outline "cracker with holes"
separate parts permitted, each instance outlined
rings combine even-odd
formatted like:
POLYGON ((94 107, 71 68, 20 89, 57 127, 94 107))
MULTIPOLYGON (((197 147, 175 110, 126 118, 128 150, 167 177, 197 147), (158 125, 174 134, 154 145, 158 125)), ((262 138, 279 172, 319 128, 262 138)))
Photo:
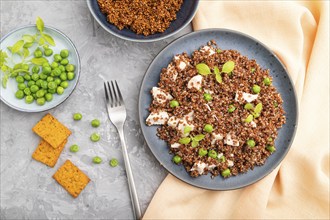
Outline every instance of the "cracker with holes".
POLYGON ((58 148, 71 134, 71 132, 67 127, 62 124, 54 117, 50 114, 48 113, 31 129, 54 148, 58 148))
POLYGON ((34 152, 32 156, 32 158, 50 167, 54 167, 59 157, 67 142, 67 140, 65 140, 56 148, 52 147, 49 143, 42 139, 41 140, 38 146, 34 152))
POLYGON ((59 168, 53 176, 54 179, 70 194, 75 198, 77 197, 90 181, 89 177, 84 173, 69 160, 66 160, 64 164, 59 168))

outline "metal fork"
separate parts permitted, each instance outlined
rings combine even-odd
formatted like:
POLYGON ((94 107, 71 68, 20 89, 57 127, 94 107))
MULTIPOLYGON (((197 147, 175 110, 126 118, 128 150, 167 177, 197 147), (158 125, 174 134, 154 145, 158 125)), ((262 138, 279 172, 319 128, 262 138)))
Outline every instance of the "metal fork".
POLYGON ((117 82, 113 83, 112 80, 110 84, 108 81, 104 82, 104 86, 106 101, 106 106, 108 114, 110 121, 114 124, 117 129, 121 142, 122 150, 128 181, 128 183, 133 209, 135 219, 141 219, 141 211, 139 203, 136 189, 130 163, 126 146, 125 142, 123 129, 124 127, 124 123, 126 119, 126 111, 121 93, 119 88, 117 82))

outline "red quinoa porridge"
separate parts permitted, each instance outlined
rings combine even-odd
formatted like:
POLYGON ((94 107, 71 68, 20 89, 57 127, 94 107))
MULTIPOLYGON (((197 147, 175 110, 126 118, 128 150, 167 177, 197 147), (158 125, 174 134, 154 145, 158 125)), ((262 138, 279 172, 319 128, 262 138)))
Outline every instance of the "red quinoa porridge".
POLYGON ((162 69, 158 86, 151 89, 153 100, 149 108, 150 114, 146 120, 146 125, 162 125, 158 130, 157 135, 168 144, 169 150, 173 157, 173 162, 179 165, 183 165, 189 174, 194 177, 210 173, 212 177, 220 175, 226 178, 246 172, 254 167, 263 165, 271 154, 276 152, 275 139, 278 133, 278 129, 282 127, 286 120, 281 97, 274 86, 268 69, 262 69, 255 60, 251 60, 234 50, 220 50, 214 41, 209 41, 206 46, 201 46, 199 50, 195 50, 191 55, 184 53, 176 55, 166 68, 162 69))

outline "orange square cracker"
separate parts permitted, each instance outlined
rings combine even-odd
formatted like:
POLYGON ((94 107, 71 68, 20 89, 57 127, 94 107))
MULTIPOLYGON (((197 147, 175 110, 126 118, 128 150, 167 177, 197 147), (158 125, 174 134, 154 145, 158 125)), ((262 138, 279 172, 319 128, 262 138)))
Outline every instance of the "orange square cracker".
POLYGON ((60 146, 63 141, 67 139, 70 134, 71 136, 71 131, 50 114, 48 113, 31 129, 54 148, 56 148, 60 146))
POLYGON ((49 166, 50 167, 54 167, 64 147, 67 142, 67 140, 64 140, 57 148, 53 148, 49 143, 42 139, 41 140, 38 146, 34 152, 32 156, 32 158, 36 160, 49 166))
POLYGON ((69 160, 66 160, 64 164, 59 168, 53 176, 53 178, 75 198, 76 198, 89 182, 90 181, 89 177, 85 174, 69 160))

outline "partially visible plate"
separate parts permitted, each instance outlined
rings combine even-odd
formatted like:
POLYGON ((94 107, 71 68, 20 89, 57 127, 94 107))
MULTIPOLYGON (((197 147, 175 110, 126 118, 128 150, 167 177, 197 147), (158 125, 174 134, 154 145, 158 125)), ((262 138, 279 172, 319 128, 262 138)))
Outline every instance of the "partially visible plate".
POLYGON ((194 16, 198 8, 199 0, 184 0, 180 10, 177 13, 177 19, 171 22, 170 26, 162 33, 157 33, 147 36, 141 35, 136 33, 129 29, 125 28, 123 30, 119 30, 115 25, 111 24, 107 21, 107 17, 101 11, 98 4, 97 0, 87 0, 87 4, 89 9, 91 13, 95 19, 99 24, 101 26, 108 32, 120 38, 131 41, 142 42, 151 42, 161 40, 171 36, 177 33, 190 23, 194 16))
POLYGON ((283 159, 289 150, 294 137, 297 125, 298 110, 297 101, 293 84, 284 66, 272 51, 256 39, 244 34, 235 31, 224 29, 208 29, 187 34, 176 40, 167 46, 157 55, 148 68, 142 83, 139 96, 139 118, 143 134, 150 149, 162 166, 179 179, 194 186, 206 189, 215 190, 231 190, 244 187, 254 183, 263 178, 277 167, 283 159), (244 174, 240 174, 226 179, 218 176, 213 179, 209 175, 205 175, 195 178, 191 177, 186 171, 182 165, 178 166, 171 161, 172 155, 169 154, 167 143, 156 136, 158 126, 147 127, 145 120, 149 114, 148 107, 152 101, 152 97, 150 93, 151 88, 159 83, 161 69, 166 67, 172 59, 174 55, 186 52, 189 54, 212 39, 216 41, 218 45, 221 49, 231 49, 238 50, 242 55, 246 56, 250 59, 255 59, 260 66, 265 69, 270 69, 270 74, 273 78, 273 84, 281 95, 283 102, 283 106, 286 113, 286 123, 279 131, 278 136, 275 143, 277 151, 269 157, 263 166, 258 166, 244 174))
MULTIPOLYGON (((53 60, 53 56, 55 54, 59 54, 62 49, 68 49, 70 53, 68 59, 70 63, 75 65, 75 78, 69 82, 69 87, 65 89, 62 95, 53 94, 53 101, 47 102, 42 106, 37 105, 35 101, 30 104, 25 103, 24 99, 20 100, 15 97, 15 93, 17 90, 17 84, 14 78, 9 78, 6 90, 0 84, 0 99, 6 104, 10 107, 19 111, 28 112, 40 112, 48 110, 53 108, 57 106, 66 100, 71 94, 75 88, 78 82, 80 75, 80 61, 79 57, 78 52, 72 41, 64 34, 58 30, 48 26, 44 26, 44 32, 52 36, 57 46, 50 48, 53 50, 53 55, 51 56, 47 58, 51 63, 53 60)), ((35 25, 27 25, 14 30, 9 33, 1 39, 1 50, 7 51, 7 47, 12 45, 20 39, 21 39, 24 34, 29 34, 34 35, 37 30, 35 25)), ((29 48, 31 53, 37 47, 35 46, 30 48, 29 48)), ((17 63, 19 60, 16 60, 17 63)))

